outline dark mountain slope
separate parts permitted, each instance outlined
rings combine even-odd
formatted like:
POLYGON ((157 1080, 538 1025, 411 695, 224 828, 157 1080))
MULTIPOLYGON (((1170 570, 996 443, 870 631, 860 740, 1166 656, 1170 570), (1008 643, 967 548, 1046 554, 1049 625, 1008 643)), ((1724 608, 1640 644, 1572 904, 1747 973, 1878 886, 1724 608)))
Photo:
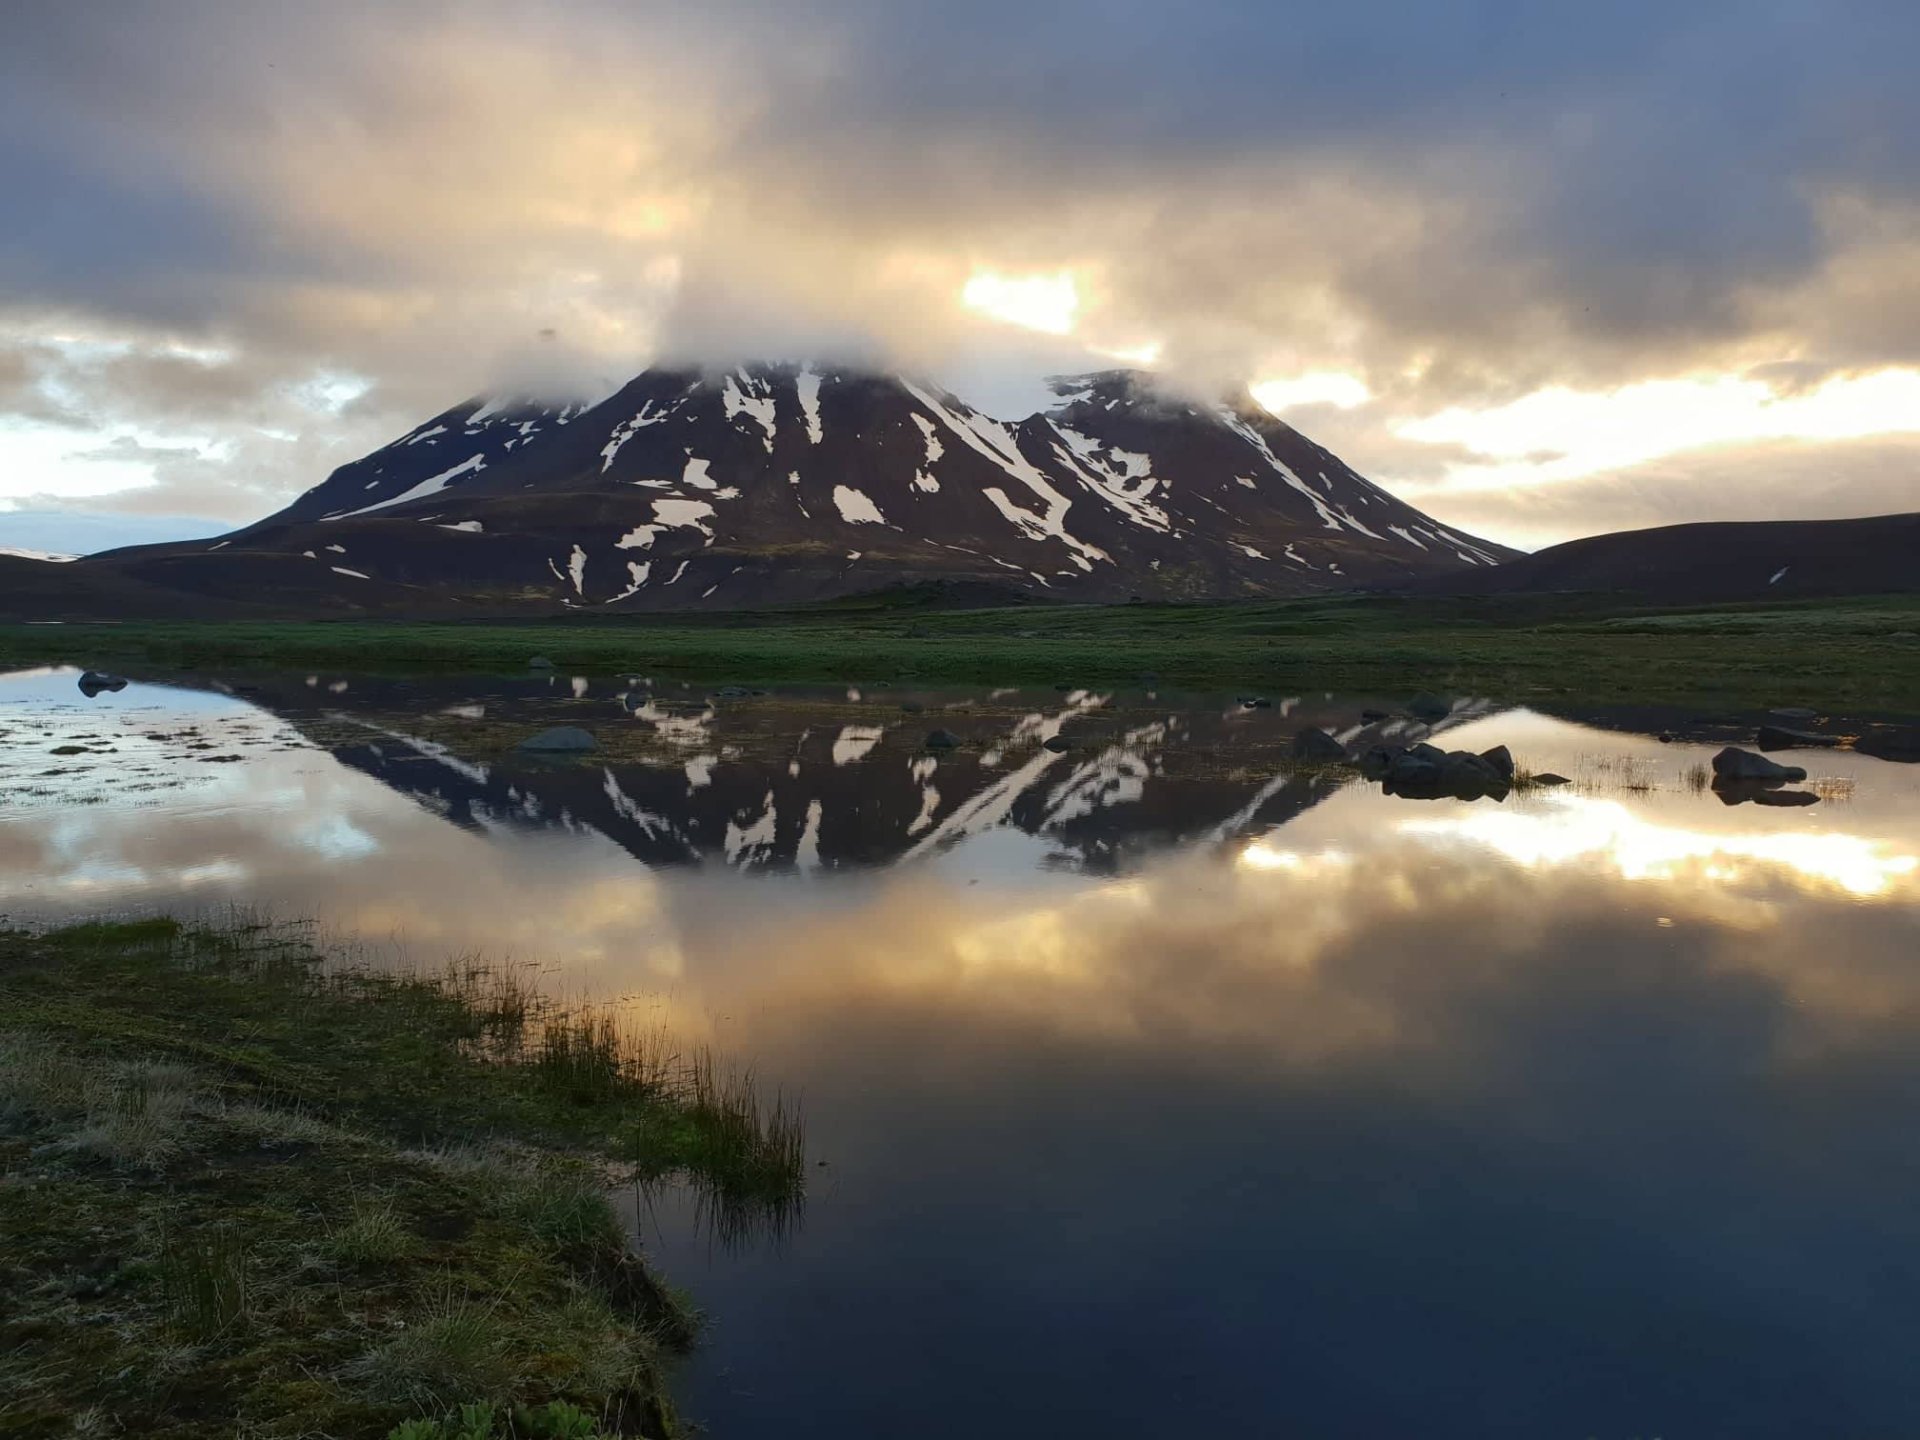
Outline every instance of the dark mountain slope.
POLYGON ((1698 523, 1585 537, 1485 569, 1427 582, 1421 589, 1466 594, 1569 592, 1614 593, 1652 601, 1770 600, 1920 591, 1920 513, 1845 520, 1698 523))

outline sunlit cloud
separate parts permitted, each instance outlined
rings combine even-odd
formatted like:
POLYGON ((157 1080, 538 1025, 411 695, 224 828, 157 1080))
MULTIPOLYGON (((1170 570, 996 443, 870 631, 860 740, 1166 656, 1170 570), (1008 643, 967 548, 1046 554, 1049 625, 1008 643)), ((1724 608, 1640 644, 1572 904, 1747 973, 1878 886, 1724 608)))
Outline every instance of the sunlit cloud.
POLYGON ((1392 429, 1403 438, 1427 443, 1461 445, 1480 458, 1451 467, 1444 482, 1450 487, 1471 488, 1550 483, 1616 470, 1689 450, 1767 440, 1841 441, 1876 435, 1920 431, 1920 369, 1892 368, 1834 378, 1808 391, 1782 394, 1761 380, 1732 375, 1652 380, 1603 393, 1554 386, 1494 408, 1453 407, 1428 417, 1398 422, 1392 429))
POLYGON ((1882 896, 1920 875, 1920 857, 1883 842, 1839 831, 1717 833, 1664 824, 1642 817, 1618 802, 1564 795, 1525 811, 1479 810, 1461 815, 1407 821, 1402 832, 1419 839, 1450 844, 1462 841, 1486 847, 1517 864, 1534 869, 1603 865, 1627 880, 1668 880, 1687 874, 1729 886, 1750 882, 1767 869, 1783 870, 1805 882, 1833 886, 1859 898, 1882 896))
POLYGON ((1293 408, 1311 405, 1328 405, 1338 409, 1351 409, 1372 399, 1372 392, 1359 376, 1339 371, 1314 371, 1290 378, 1262 381, 1251 386, 1251 392, 1258 403, 1268 410, 1278 414, 1293 408))
POLYGON ((967 280, 961 292, 962 302, 971 309, 1017 326, 1053 335, 1066 335, 1073 330, 1080 299, 1073 275, 1069 272, 1011 277, 988 271, 978 271, 967 280))

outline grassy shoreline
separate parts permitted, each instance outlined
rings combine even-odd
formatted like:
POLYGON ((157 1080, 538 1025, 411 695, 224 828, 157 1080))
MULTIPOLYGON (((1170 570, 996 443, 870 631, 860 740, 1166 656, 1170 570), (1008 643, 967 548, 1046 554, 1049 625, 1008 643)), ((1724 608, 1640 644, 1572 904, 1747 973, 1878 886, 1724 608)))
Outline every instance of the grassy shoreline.
POLYGON ((1554 698, 1712 705, 1799 703, 1902 715, 1920 713, 1920 641, 1920 596, 1633 610, 1595 596, 1472 599, 1369 597, 1184 606, 1028 607, 972 611, 871 607, 703 616, 587 617, 518 623, 244 622, 0 625, 0 663, 150 663, 190 668, 244 665, 356 669, 517 671, 536 653, 577 672, 637 670, 738 682, 872 682, 1123 685, 1149 678, 1172 688, 1393 693, 1414 689, 1488 694, 1516 702, 1554 698))
POLYGON ((425 977, 354 968, 277 925, 190 929, 163 919, 0 935, 0 1335, 0 1437, 122 1432, 176 1436, 361 1436, 437 1440, 679 1433, 664 1379, 673 1354, 693 1342, 698 1315, 631 1247, 609 1197, 614 1182, 681 1178, 700 1188, 721 1225, 780 1224, 799 1202, 804 1175, 798 1118, 718 1069, 710 1056, 677 1057, 659 1037, 624 1030, 611 1013, 551 1008, 510 973, 472 969, 425 977))

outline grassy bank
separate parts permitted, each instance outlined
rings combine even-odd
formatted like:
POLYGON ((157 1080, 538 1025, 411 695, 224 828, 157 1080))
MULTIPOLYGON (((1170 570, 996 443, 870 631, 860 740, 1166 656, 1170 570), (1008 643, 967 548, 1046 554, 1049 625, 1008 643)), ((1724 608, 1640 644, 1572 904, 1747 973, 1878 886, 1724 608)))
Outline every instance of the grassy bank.
POLYGON ((616 1176, 689 1178, 729 1225, 777 1222, 798 1202, 803 1175, 798 1122, 701 1058, 682 1058, 600 1013, 554 1010, 505 972, 387 975, 328 961, 293 931, 256 925, 197 931, 157 919, 0 940, 0 1435, 339 1436, 465 1437, 675 1433, 663 1366, 696 1332, 694 1312, 629 1246, 608 1194, 616 1176))
POLYGON ((1920 642, 1895 637, 1920 631, 1920 597, 1633 611, 1600 599, 1571 596, 1483 599, 1359 597, 1196 606, 1039 607, 957 612, 874 605, 724 616, 590 617, 550 622, 463 624, 381 622, 153 624, 0 627, 0 662, 153 663, 171 666, 276 665, 352 669, 518 670, 536 653, 578 671, 642 670, 740 682, 905 680, 927 683, 1128 685, 1149 671, 1171 687, 1396 693, 1413 689, 1490 694, 1516 701, 1552 697, 1714 704, 1805 703, 1856 710, 1920 711, 1920 642))

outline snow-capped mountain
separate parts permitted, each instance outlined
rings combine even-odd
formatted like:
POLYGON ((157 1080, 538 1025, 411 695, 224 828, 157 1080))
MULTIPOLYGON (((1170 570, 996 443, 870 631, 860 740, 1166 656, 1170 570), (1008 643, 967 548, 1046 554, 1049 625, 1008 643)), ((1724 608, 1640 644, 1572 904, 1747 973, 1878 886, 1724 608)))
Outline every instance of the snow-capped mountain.
POLYGON ((1400 581, 1497 563, 1511 552, 1449 529, 1384 492, 1249 399, 1206 407, 1159 393, 1142 373, 1115 371, 1052 381, 1058 405, 1019 422, 996 421, 928 382, 829 365, 761 364, 721 372, 649 369, 599 405, 562 407, 499 400, 469 400, 344 468, 271 518, 210 543, 168 548, 176 569, 186 556, 275 557, 276 585, 331 592, 341 604, 393 609, 427 593, 474 607, 614 609, 720 608, 834 598, 910 582, 946 581, 1038 596, 1102 601, 1294 594, 1400 581))

